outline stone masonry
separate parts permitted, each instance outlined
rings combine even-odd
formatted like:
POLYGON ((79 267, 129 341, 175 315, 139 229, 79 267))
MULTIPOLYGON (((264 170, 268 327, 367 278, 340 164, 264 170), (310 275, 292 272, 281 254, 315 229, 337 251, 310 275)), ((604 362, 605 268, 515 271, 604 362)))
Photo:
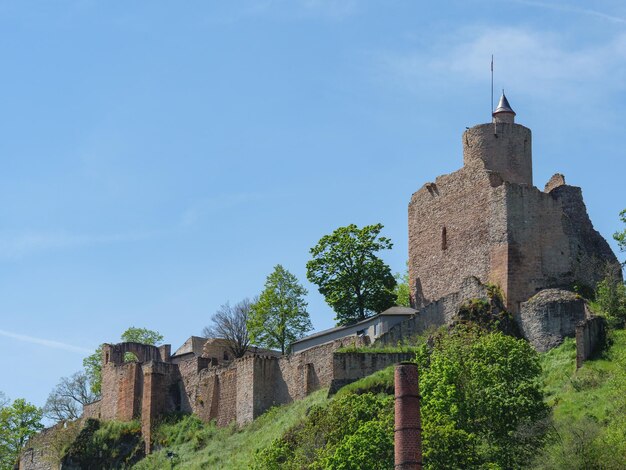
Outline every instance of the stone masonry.
POLYGON ((286 356, 253 353, 233 361, 218 363, 215 356, 223 357, 223 352, 215 352, 215 341, 204 339, 212 346, 204 349, 202 357, 190 352, 179 358, 170 356, 170 345, 158 347, 133 343, 103 344, 102 363, 102 400, 85 407, 85 416, 106 420, 122 420, 140 419, 147 452, 152 450, 152 427, 162 414, 177 411, 195 414, 205 421, 215 420, 220 427, 233 422, 242 425, 251 421, 273 406, 301 399, 317 389, 349 383, 400 361, 412 359, 412 354, 340 353, 336 350, 343 346, 363 346, 368 342, 362 337, 349 337, 308 349, 299 353, 286 356), (128 353, 134 354, 130 359, 128 353))
POLYGON ((619 264, 607 243, 594 228, 588 216, 580 188, 565 184, 565 178, 559 174, 552 177, 543 192, 532 184, 531 130, 514 122, 514 114, 507 103, 506 112, 494 112, 494 122, 473 127, 462 135, 464 166, 456 172, 438 177, 434 183, 427 183, 412 196, 409 206, 409 275, 413 307, 420 309, 460 291, 463 282, 472 276, 484 284, 497 285, 504 294, 507 310, 513 314, 518 325, 525 324, 523 304, 544 289, 572 289, 573 285, 593 287, 604 277, 608 265, 616 268, 619 264))

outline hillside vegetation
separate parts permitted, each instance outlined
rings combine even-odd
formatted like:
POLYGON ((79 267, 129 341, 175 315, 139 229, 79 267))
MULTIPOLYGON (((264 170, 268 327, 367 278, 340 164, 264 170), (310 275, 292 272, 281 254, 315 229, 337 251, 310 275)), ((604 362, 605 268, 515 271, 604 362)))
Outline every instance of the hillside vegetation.
MULTIPOLYGON (((451 333, 442 330, 428 346, 423 340, 415 347, 417 361, 420 366, 425 469, 455 468, 626 469, 626 331, 618 330, 611 333, 611 344, 601 357, 585 363, 579 371, 575 370, 575 343, 571 338, 548 353, 538 355, 523 341, 497 333, 464 326, 451 333)), ((219 428, 213 423, 205 424, 193 416, 170 416, 155 429, 157 452, 137 462, 134 458, 122 459, 115 450, 114 437, 104 435, 109 428, 119 434, 118 427, 104 426, 94 435, 100 442, 107 442, 109 463, 101 462, 105 467, 148 469, 158 468, 271 469, 393 469, 393 368, 388 368, 343 388, 333 398, 327 398, 327 390, 321 390, 300 401, 272 409, 247 426, 219 428)), ((80 448, 87 452, 96 449, 84 436, 80 448)), ((80 460, 75 443, 71 451, 75 461, 80 460)))

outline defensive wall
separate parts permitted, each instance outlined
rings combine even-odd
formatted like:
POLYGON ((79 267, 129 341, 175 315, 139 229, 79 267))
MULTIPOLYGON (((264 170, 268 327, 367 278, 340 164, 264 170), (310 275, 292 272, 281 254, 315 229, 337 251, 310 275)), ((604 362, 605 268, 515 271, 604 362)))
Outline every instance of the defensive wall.
POLYGON ((108 420, 123 420, 140 419, 147 452, 151 452, 151 429, 161 414, 177 411, 192 413, 204 421, 215 420, 220 427, 235 421, 240 425, 250 422, 273 406, 284 404, 303 398, 315 390, 352 382, 400 361, 411 359, 414 354, 363 353, 355 352, 340 353, 336 350, 345 346, 361 347, 369 343, 367 337, 349 337, 308 349, 299 353, 285 356, 251 354, 225 364, 216 364, 215 358, 195 356, 172 362, 169 353, 169 346, 160 348, 133 343, 103 344, 102 367, 102 400, 85 407, 85 416, 108 420), (128 352, 134 355, 129 362, 128 352))

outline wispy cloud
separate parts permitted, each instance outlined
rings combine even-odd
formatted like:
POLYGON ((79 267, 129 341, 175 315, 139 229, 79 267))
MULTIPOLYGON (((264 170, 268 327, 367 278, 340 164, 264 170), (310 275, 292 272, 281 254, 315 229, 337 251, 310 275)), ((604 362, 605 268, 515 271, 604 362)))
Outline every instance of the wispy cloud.
POLYGON ((36 344, 49 348, 58 349, 83 354, 89 354, 93 352, 92 350, 69 344, 52 340, 30 336, 2 330, 0 330, 0 336, 7 337, 18 341, 36 344))
POLYGON ((539 1, 529 0, 511 0, 515 3, 546 9, 590 16, 616 23, 626 24, 626 18, 592 9, 578 7, 576 6, 557 3, 539 1))
POLYGON ((575 98, 583 95, 587 97, 595 91, 590 87, 593 83, 603 83, 600 92, 626 88, 623 78, 626 72, 626 33, 620 33, 602 43, 582 47, 571 44, 557 33, 533 30, 521 27, 493 28, 482 28, 467 29, 456 34, 440 38, 429 47, 406 54, 399 54, 388 52, 379 55, 379 72, 394 82, 412 90, 421 92, 425 83, 432 84, 444 80, 447 85, 461 84, 473 86, 471 82, 486 82, 489 78, 489 61, 492 53, 496 55, 496 81, 505 84, 507 88, 514 88, 517 93, 526 93, 541 97, 548 96, 552 99, 564 96, 575 98))
POLYGON ((222 194, 211 198, 201 199, 193 204, 184 211, 181 217, 181 226, 186 227, 194 225, 207 216, 211 214, 232 208, 244 204, 261 199, 263 195, 256 193, 242 193, 222 194))
POLYGON ((130 242, 134 242, 149 239, 159 235, 161 232, 156 231, 150 232, 133 232, 114 234, 76 234, 64 232, 32 232, 6 233, 8 232, 0 233, 0 257, 5 258, 12 258, 25 256, 37 252, 107 244, 130 242))

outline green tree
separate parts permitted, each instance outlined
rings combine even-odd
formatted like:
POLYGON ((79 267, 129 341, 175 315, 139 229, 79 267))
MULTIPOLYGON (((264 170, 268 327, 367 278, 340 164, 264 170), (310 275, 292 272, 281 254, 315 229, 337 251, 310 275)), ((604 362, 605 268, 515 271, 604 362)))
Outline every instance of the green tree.
POLYGON ((404 274, 398 273, 395 274, 396 285, 394 289, 394 293, 396 297, 395 301, 396 305, 401 306, 410 307, 410 298, 409 279, 408 270, 404 274))
POLYGON ((91 392, 97 397, 99 397, 101 393, 101 383, 102 379, 101 375, 102 359, 102 344, 96 348, 94 353, 84 358, 83 359, 83 366, 89 379, 91 392))
POLYGON ((618 327, 623 325, 626 320, 626 287, 617 273, 611 273, 597 284, 595 295, 596 299, 595 303, 604 314, 612 327, 618 327))
POLYGON ((0 468, 5 469, 12 469, 18 458, 21 450, 29 439, 44 427, 41 423, 42 414, 42 410, 22 399, 16 399, 13 403, 0 409, 0 468))
POLYGON ((312 328, 308 312, 306 311, 307 303, 304 298, 307 294, 306 288, 299 284, 295 276, 280 265, 277 265, 274 270, 266 279, 265 287, 258 300, 252 307, 248 319, 248 329, 252 343, 271 348, 278 348, 284 354, 288 345, 301 337, 312 328))
MULTIPOLYGON (((93 353, 83 359, 83 366, 88 377, 92 392, 99 398, 101 391, 102 344, 93 353)), ((121 342, 133 342, 156 346, 162 343, 164 337, 157 331, 133 326, 124 331, 121 335, 121 342)), ((128 353, 124 359, 129 362, 136 359, 132 353, 128 353)))
MULTIPOLYGON (((614 233, 613 238, 616 240, 621 251, 626 251, 626 227, 622 230, 614 233)), ((622 223, 626 224, 626 209, 621 211, 619 216, 622 223)))
POLYGON ((389 267, 375 254, 380 251, 390 249, 394 246, 389 239, 379 236, 383 224, 368 225, 361 229, 352 224, 345 227, 340 227, 331 234, 321 238, 317 245, 310 250, 312 258, 307 264, 307 279, 317 285, 320 293, 324 296, 326 301, 336 311, 336 320, 339 325, 345 325, 357 322, 393 306, 396 300, 396 295, 393 291, 396 281, 389 267))
POLYGON ((487 333, 474 326, 459 326, 450 333, 445 332, 435 338, 435 346, 429 354, 425 347, 419 356, 424 438, 424 458, 430 468, 520 468, 541 445, 549 410, 544 401, 540 380, 541 368, 538 354, 527 342, 499 333, 487 333))
POLYGON ((157 331, 144 328, 133 327, 129 327, 126 331, 122 333, 121 338, 122 342, 132 342, 144 344, 157 346, 162 343, 164 338, 162 334, 157 331))

